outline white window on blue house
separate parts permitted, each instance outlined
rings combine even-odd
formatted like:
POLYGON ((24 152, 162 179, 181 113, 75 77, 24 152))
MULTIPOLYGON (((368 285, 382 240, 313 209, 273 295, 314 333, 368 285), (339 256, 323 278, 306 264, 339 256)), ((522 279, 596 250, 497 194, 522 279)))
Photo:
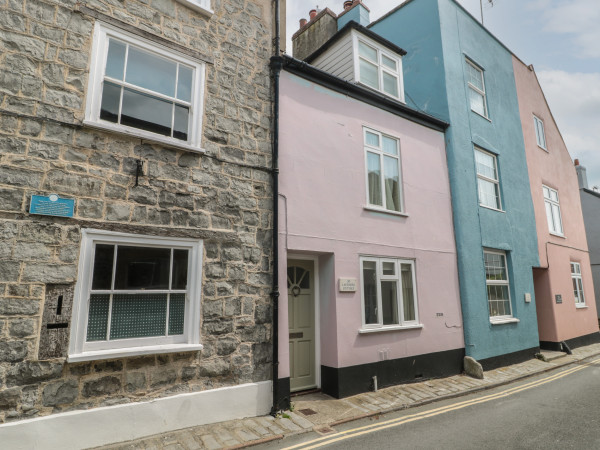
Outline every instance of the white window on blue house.
POLYGON ((477 177, 479 205, 492 209, 501 210, 500 186, 498 173, 496 156, 479 148, 475 147, 475 160, 477 177))
POLYGON ((205 64, 149 41, 98 22, 95 27, 84 124, 135 136, 182 148, 201 151, 200 144, 201 139, 205 64))
POLYGON ((73 361, 166 352, 195 350, 200 349, 199 338, 202 241, 191 239, 165 238, 117 233, 95 230, 83 230, 79 270, 79 278, 76 289, 69 360, 73 361))
POLYGON ((503 251, 484 250, 484 260, 486 280, 486 285, 490 319, 493 320, 512 318, 512 312, 510 294, 510 286, 506 261, 506 255, 503 251))
POLYGON ((483 70, 468 59, 465 59, 466 65, 467 83, 471 110, 484 117, 488 118, 488 111, 487 107, 485 85, 483 73, 483 70))

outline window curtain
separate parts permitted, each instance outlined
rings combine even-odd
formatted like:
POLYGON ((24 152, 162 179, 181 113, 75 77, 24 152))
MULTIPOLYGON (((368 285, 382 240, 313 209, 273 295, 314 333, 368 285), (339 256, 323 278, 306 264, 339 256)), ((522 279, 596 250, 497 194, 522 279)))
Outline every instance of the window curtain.
POLYGON ((406 321, 416 320, 415 309, 414 294, 412 272, 410 264, 402 264, 401 278, 402 282, 403 305, 404 319, 406 321))

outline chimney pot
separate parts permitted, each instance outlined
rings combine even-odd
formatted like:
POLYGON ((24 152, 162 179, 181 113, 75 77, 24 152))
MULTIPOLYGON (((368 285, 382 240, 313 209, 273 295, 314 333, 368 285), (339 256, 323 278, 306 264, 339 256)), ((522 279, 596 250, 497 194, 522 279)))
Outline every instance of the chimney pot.
POLYGON ((574 161, 574 165, 577 166, 581 165, 579 163, 579 159, 575 159, 574 161))
POLYGON ((304 27, 306 25, 307 21, 307 19, 303 18, 301 18, 299 22, 300 24, 300 28, 304 27))
POLYGON ((317 14, 317 10, 316 9, 312 9, 309 13, 310 20, 313 20, 317 14))
POLYGON ((344 10, 345 10, 351 7, 353 3, 353 0, 345 0, 343 6, 344 10))

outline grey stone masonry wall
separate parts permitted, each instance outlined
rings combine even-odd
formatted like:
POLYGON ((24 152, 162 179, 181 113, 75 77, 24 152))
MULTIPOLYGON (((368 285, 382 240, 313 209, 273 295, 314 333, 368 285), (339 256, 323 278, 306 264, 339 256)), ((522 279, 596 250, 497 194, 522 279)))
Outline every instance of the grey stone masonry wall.
POLYGON ((73 0, 0 0, 0 423, 65 411, 147 400, 159 397, 271 379, 271 249, 272 203, 270 174, 272 95, 268 64, 273 48, 271 0, 212 0, 213 15, 209 18, 173 0, 93 0, 77 2, 73 0), (77 280, 82 227, 161 236, 191 237, 204 239, 201 328, 202 351, 69 364, 64 357, 38 361, 41 322, 47 284, 73 285, 77 280), (202 139, 205 154, 171 148, 121 134, 112 134, 82 125, 96 12, 209 57, 213 62, 207 64, 202 139), (52 194, 76 199, 74 218, 48 217, 28 214, 31 196, 52 194), (144 161, 143 174, 135 187, 136 159, 144 161))

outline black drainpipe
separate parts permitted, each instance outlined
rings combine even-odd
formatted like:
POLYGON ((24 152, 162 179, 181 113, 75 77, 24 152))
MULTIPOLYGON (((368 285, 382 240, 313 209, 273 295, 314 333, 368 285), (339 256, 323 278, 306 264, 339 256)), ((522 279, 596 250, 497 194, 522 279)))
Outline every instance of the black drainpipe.
POLYGON ((272 233, 273 245, 273 275, 271 296, 273 301, 273 354, 272 358, 273 364, 273 403, 271 411, 271 415, 275 416, 279 410, 278 353, 278 345, 279 323, 278 319, 279 303, 279 288, 278 279, 279 273, 278 266, 279 262, 278 247, 278 177, 279 173, 278 162, 279 114, 279 84, 280 72, 282 68, 282 62, 280 54, 280 0, 274 0, 275 4, 275 54, 271 59, 271 68, 273 77, 274 89, 273 122, 272 174, 273 180, 273 229, 272 233))

